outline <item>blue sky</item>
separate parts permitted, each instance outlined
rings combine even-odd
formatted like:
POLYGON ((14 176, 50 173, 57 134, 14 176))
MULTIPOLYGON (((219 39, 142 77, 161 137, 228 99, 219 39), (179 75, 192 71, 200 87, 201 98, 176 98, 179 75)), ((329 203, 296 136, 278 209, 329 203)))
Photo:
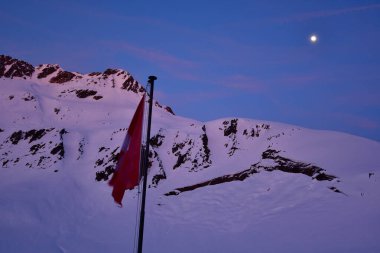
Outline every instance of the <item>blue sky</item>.
POLYGON ((178 115, 206 121, 224 117, 241 117, 268 120, 293 124, 309 128, 342 131, 380 141, 380 1, 348 0, 233 1, 222 0, 218 1, 136 1, 75 1, 71 0, 57 1, 22 0, 18 1, 2 1, 0 12, 0 20, 2 27, 0 34, 0 54, 5 54, 28 61, 34 65, 45 63, 57 63, 67 70, 85 73, 112 68, 126 69, 140 82, 145 83, 149 75, 157 75, 156 95, 161 103, 171 106, 178 115), (318 35, 319 41, 313 45, 308 38, 313 33, 318 35))

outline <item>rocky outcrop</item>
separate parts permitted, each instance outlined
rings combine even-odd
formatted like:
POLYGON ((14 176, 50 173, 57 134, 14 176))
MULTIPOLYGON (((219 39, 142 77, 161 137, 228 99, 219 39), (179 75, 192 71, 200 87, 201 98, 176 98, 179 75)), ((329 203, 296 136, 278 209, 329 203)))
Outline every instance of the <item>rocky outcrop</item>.
MULTIPOLYGON (((324 169, 317 166, 302 162, 292 160, 288 158, 279 155, 280 151, 277 151, 272 149, 268 149, 262 153, 262 159, 272 160, 276 165, 272 166, 264 165, 261 162, 251 165, 250 168, 234 174, 220 176, 200 183, 188 186, 178 188, 163 195, 168 196, 177 195, 183 192, 191 191, 199 188, 236 181, 242 181, 254 174, 259 173, 264 170, 269 172, 276 171, 280 171, 288 173, 298 173, 306 175, 310 177, 315 180, 322 181, 326 180, 331 181, 337 178, 336 176, 326 174, 324 169)), ((343 193, 335 187, 329 187, 329 189, 333 191, 339 193, 343 193)))
POLYGON ((243 134, 244 135, 248 137, 246 138, 251 138, 260 137, 260 134, 262 130, 268 130, 270 129, 270 125, 268 124, 262 124, 260 125, 256 124, 256 126, 249 129, 244 129, 243 134))
POLYGON ((50 79, 50 83, 56 83, 60 84, 68 82, 72 80, 72 79, 77 76, 74 73, 66 71, 60 71, 58 74, 50 79))
POLYGON ((244 180, 253 174, 258 173, 258 169, 254 166, 250 166, 252 167, 248 169, 234 174, 221 176, 219 177, 196 184, 184 187, 181 187, 169 192, 163 195, 167 196, 176 195, 177 195, 183 192, 191 191, 200 188, 229 182, 236 181, 242 181, 244 180))
POLYGON ((173 108, 171 108, 168 106, 163 107, 158 101, 155 101, 155 106, 161 108, 162 108, 168 112, 173 115, 175 115, 175 114, 172 109, 173 108))
POLYGON ((96 160, 94 168, 100 167, 104 168, 96 172, 95 180, 98 181, 107 181, 109 178, 114 172, 116 168, 116 164, 118 160, 119 156, 119 146, 111 150, 111 148, 102 146, 97 153, 101 154, 101 158, 99 158, 96 160))
POLYGON ((91 96, 93 96, 97 94, 97 91, 93 90, 89 90, 87 89, 85 90, 76 90, 76 96, 79 98, 85 98, 91 96))
POLYGON ((41 70, 41 71, 37 76, 38 79, 46 78, 47 76, 52 74, 58 70, 59 68, 59 66, 57 65, 53 65, 47 64, 49 65, 41 65, 37 67, 37 68, 41 70))
POLYGON ((12 57, 4 55, 0 55, 0 77, 12 78, 16 77, 25 78, 30 78, 36 69, 30 64, 24 61, 12 58, 12 57))
POLYGON ((135 93, 140 93, 145 92, 145 89, 140 85, 139 84, 132 76, 128 76, 126 80, 123 83, 121 88, 125 90, 134 92, 135 93))
POLYGON ((119 72, 119 70, 115 69, 109 69, 111 68, 107 69, 103 72, 103 76, 106 77, 110 76, 111 75, 115 74, 119 72))
POLYGON ((165 106, 164 109, 168 112, 173 115, 175 115, 175 114, 171 107, 167 106, 165 106))
POLYGON ((277 170, 289 173, 300 173, 308 176, 319 181, 323 181, 326 180, 331 181, 335 179, 335 176, 326 174, 324 169, 317 166, 311 164, 292 160, 282 156, 278 154, 281 152, 273 149, 268 149, 261 154, 263 159, 273 160, 277 165, 270 167, 265 167, 265 171, 272 171, 277 170))
POLYGON ((8 137, 0 144, 0 165, 4 168, 11 168, 17 164, 21 164, 26 167, 31 168, 38 168, 43 169, 52 168, 56 168, 57 163, 65 157, 64 136, 68 132, 64 129, 46 128, 48 129, 34 129, 27 131, 23 131, 21 130, 10 133, 8 137))
POLYGON ((224 127, 223 131, 224 135, 225 136, 229 138, 229 141, 225 144, 225 148, 229 149, 228 150, 228 155, 231 156, 235 153, 236 150, 238 150, 238 143, 236 133, 237 135, 238 119, 233 119, 229 121, 227 120, 226 119, 223 123, 223 127, 224 127))

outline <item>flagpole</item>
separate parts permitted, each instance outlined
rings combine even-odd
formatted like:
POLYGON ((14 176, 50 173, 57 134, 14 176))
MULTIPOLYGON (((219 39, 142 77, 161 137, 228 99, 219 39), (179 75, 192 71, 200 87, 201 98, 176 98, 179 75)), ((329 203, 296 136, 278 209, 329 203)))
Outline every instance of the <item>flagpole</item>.
POLYGON ((145 201, 146 197, 147 175, 147 171, 149 160, 149 144, 150 140, 151 122, 152 114, 153 96, 154 86, 154 82, 158 78, 154 76, 149 76, 148 79, 148 83, 150 84, 149 103, 148 119, 147 132, 147 136, 145 149, 144 156, 144 161, 142 171, 143 182, 142 197, 141 204, 139 232, 138 247, 138 253, 142 253, 143 239, 144 226, 145 216, 145 201))

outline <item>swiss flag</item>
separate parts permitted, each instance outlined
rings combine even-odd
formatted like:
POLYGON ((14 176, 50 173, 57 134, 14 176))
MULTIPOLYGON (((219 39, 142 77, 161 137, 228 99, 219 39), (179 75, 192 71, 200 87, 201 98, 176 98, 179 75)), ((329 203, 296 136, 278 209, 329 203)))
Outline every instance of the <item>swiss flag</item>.
POLYGON ((139 171, 141 152, 142 136, 143 120, 144 116, 145 94, 141 100, 132 119, 130 126, 128 130, 119 154, 118 162, 116 166, 116 169, 111 180, 110 179, 109 185, 113 187, 112 195, 116 203, 121 204, 124 194, 125 190, 132 189, 139 184, 139 171))

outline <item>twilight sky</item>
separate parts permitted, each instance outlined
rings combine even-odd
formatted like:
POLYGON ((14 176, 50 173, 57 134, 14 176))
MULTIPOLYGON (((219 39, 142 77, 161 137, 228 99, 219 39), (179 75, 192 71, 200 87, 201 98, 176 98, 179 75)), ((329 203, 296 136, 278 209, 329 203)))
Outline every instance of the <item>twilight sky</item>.
POLYGON ((178 115, 206 121, 224 117, 241 117, 268 120, 293 124, 309 128, 342 131, 380 141, 380 0, 371 0, 247 0, 191 1, 169 0, 162 1, 120 0, 111 1, 49 0, 22 0, 18 1, 2 1, 0 11, 0 53, 28 61, 34 65, 45 63, 57 63, 66 70, 86 73, 113 68, 121 68, 130 72, 136 79, 145 84, 149 75, 157 75, 156 97, 161 103, 171 106, 178 115), (319 41, 313 45, 309 40, 310 34, 317 34, 319 41))

